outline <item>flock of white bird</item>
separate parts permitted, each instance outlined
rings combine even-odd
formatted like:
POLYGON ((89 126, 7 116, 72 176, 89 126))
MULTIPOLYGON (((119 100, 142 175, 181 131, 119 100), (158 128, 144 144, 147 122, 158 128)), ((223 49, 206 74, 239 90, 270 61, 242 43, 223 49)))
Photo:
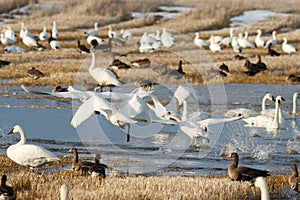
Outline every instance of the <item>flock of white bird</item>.
MULTIPOLYGON (((206 40, 200 38, 200 36, 199 32, 195 32, 194 44, 200 47, 207 47, 213 52, 215 52, 222 51, 222 47, 232 47, 233 51, 237 53, 241 53, 243 49, 250 48, 257 48, 262 47, 266 48, 271 47, 275 47, 278 43, 277 34, 276 30, 272 32, 272 38, 266 40, 265 37, 262 37, 262 32, 259 28, 257 31, 257 34, 254 41, 250 41, 248 37, 248 32, 243 33, 239 33, 237 37, 234 34, 234 29, 230 27, 230 36, 228 37, 216 36, 212 35, 207 42, 206 40)), ((297 49, 291 44, 286 43, 288 42, 287 38, 285 37, 281 46, 283 51, 284 52, 288 54, 292 53, 297 52, 297 49)))

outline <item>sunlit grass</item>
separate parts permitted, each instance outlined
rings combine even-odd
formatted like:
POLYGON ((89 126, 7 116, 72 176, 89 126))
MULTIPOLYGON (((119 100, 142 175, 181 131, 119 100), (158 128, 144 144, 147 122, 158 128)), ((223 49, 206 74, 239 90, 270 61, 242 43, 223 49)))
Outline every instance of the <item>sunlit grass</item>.
MULTIPOLYGON (((250 186, 248 182, 243 183, 231 181, 226 175, 216 176, 166 177, 148 177, 143 175, 128 177, 117 175, 109 175, 106 179, 94 178, 88 176, 84 176, 77 172, 70 171, 71 167, 71 157, 61 157, 62 162, 45 166, 38 170, 31 170, 17 165, 8 159, 5 154, 1 154, 0 159, 2 166, 0 169, 1 174, 8 174, 8 185, 12 185, 17 192, 18 198, 23 200, 36 199, 58 199, 59 189, 62 184, 67 184, 70 189, 70 199, 225 199, 231 200, 240 199, 260 199, 260 193, 259 189, 250 186)), ((276 175, 267 178, 271 197, 281 198, 285 197, 290 190, 287 185, 288 181, 288 175, 276 175)), ((113 167, 111 164, 109 167, 113 167)))

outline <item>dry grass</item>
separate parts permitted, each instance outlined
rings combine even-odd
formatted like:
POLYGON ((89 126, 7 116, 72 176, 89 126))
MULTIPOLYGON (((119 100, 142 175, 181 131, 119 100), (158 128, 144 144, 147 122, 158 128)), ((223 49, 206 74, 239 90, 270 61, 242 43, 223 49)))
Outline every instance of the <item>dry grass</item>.
POLYGON ((1 4, 0 11, 1 15, 3 13, 7 13, 12 10, 14 9, 18 9, 33 2, 32 0, 8 0, 10 1, 4 0, 0 0, 0 6, 1 4))
MULTIPOLYGON (((235 54, 230 48, 225 48, 221 53, 213 53, 208 50, 203 51, 194 46, 192 39, 195 35, 188 33, 194 31, 216 29, 228 27, 230 18, 240 14, 245 10, 258 9, 271 9, 275 11, 288 13, 292 15, 281 18, 273 18, 265 22, 258 22, 245 27, 235 28, 236 33, 248 31, 253 42, 256 29, 259 28, 263 30, 265 38, 270 38, 271 30, 278 30, 279 45, 286 36, 300 50, 300 32, 289 32, 300 26, 300 7, 296 1, 287 1, 271 4, 269 0, 264 0, 259 4, 254 4, 249 1, 211 1, 207 2, 189 1, 146 1, 142 3, 140 1, 120 0, 116 1, 106 0, 102 1, 88 1, 83 3, 79 1, 51 1, 61 6, 49 10, 41 9, 36 9, 32 15, 22 17, 15 23, 11 25, 17 34, 20 27, 19 22, 23 21, 33 34, 38 34, 44 25, 50 26, 53 20, 57 21, 58 26, 61 31, 60 37, 62 49, 56 52, 47 50, 42 52, 31 51, 21 54, 3 54, 0 59, 11 61, 13 66, 4 67, 0 69, 0 79, 12 79, 8 84, 31 84, 31 80, 26 75, 27 70, 34 66, 44 72, 46 76, 38 81, 40 85, 72 84, 76 82, 76 73, 82 68, 82 64, 89 65, 90 57, 81 56, 76 50, 76 39, 81 39, 82 43, 86 43, 82 32, 93 27, 93 22, 98 21, 100 25, 100 35, 105 38, 108 30, 107 25, 111 24, 114 30, 118 31, 122 28, 131 28, 136 38, 132 41, 126 43, 125 47, 113 46, 113 51, 117 57, 121 54, 128 53, 126 57, 120 57, 121 60, 127 63, 135 59, 149 57, 153 63, 152 67, 166 64, 169 68, 176 69, 179 59, 184 59, 184 69, 187 73, 185 77, 187 81, 195 85, 205 84, 204 80, 212 83, 216 80, 207 80, 206 70, 212 67, 217 67, 223 62, 230 67, 231 73, 227 78, 217 80, 224 83, 275 83, 282 84, 286 83, 285 78, 291 73, 299 73, 298 53, 274 58, 267 55, 266 49, 245 49, 242 54, 254 62, 256 53, 262 55, 262 59, 267 65, 269 70, 254 77, 248 77, 243 74, 240 69, 244 62, 233 59, 235 54), (160 27, 166 27, 173 30, 177 44, 175 48, 167 49, 151 54, 142 54, 136 53, 136 43, 143 32, 146 26, 148 32, 154 32, 160 27), (157 21, 153 18, 130 19, 125 16, 132 11, 152 11, 162 5, 179 5, 195 7, 195 11, 181 16, 174 20, 157 21), (192 61, 180 56, 183 52, 193 57, 192 61), (181 36, 178 32, 187 34, 181 36), (202 56, 196 56, 201 52, 202 56), (59 8, 58 13, 54 10, 59 8), (110 11, 117 11, 117 14, 110 11)), ((145 70, 130 70, 117 72, 120 77, 127 82, 135 81, 136 77, 131 74, 146 76, 151 79, 149 71, 145 70)), ((169 77, 164 77, 154 74, 156 80, 163 83, 168 82, 179 82, 169 77)), ((220 30, 213 33, 218 35, 229 36, 229 30, 220 30)), ((201 37, 207 39, 212 33, 204 31, 201 37)), ((275 49, 282 53, 280 45, 275 49)), ((43 44, 49 49, 49 45, 45 41, 43 44)), ((47 0, 40 0, 40 3, 47 3, 47 0)), ((0 52, 5 48, 1 45, 0 52)), ((21 47, 27 48, 19 42, 21 47)))
MULTIPOLYGON (((88 177, 69 171, 59 171, 63 168, 71 168, 70 164, 71 162, 70 158, 62 158, 62 163, 48 166, 38 171, 46 171, 53 170, 53 173, 46 172, 41 174, 24 168, 17 165, 8 159, 5 154, 1 154, 0 159, 2 166, 0 170, 1 174, 8 174, 8 185, 12 185, 17 192, 18 198, 23 200, 42 199, 59 199, 59 189, 62 184, 67 184, 70 189, 70 199, 154 199, 220 199, 224 200, 247 199, 260 199, 260 193, 259 189, 249 186, 249 183, 231 182, 227 176, 203 176, 181 177, 147 177, 143 176, 129 177, 114 175, 110 176, 105 179, 88 177)), ((271 194, 271 199, 276 199, 287 198, 287 182, 288 176, 284 175, 275 175, 268 179, 269 190, 271 194)))

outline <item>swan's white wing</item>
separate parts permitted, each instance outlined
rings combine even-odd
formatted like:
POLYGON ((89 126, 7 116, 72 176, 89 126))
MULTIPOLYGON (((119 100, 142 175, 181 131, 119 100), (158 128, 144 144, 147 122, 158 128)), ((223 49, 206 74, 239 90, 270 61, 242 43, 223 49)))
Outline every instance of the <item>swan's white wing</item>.
POLYGON ((257 116, 258 114, 255 110, 244 108, 235 108, 237 109, 232 109, 227 111, 225 114, 225 116, 230 118, 235 117, 243 116, 244 117, 250 117, 257 116))
POLYGON ((117 86, 120 86, 121 84, 119 80, 117 78, 115 74, 111 71, 107 69, 103 68, 96 68, 92 70, 91 69, 90 73, 92 76, 100 85, 105 84, 113 84, 117 86))
POLYGON ((204 127, 206 127, 210 125, 213 125, 223 123, 227 123, 235 121, 243 118, 243 116, 239 116, 241 117, 227 118, 211 118, 200 121, 199 124, 204 127))
POLYGON ((40 146, 28 144, 24 144, 26 145, 14 145, 10 146, 7 150, 7 156, 12 160, 17 163, 22 165, 36 167, 41 165, 52 161, 56 161, 60 160, 56 155, 51 152, 40 146))

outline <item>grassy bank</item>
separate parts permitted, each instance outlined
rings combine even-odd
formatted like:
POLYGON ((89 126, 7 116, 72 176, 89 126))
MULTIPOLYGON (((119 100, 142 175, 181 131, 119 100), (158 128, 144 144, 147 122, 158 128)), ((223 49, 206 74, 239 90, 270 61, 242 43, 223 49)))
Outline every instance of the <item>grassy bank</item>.
MULTIPOLYGON (((151 177, 141 176, 129 177, 114 175, 109 176, 105 179, 82 176, 79 172, 78 174, 65 169, 71 169, 70 162, 70 158, 62 158, 62 163, 58 163, 41 169, 39 174, 35 172, 17 165, 8 159, 4 153, 0 155, 1 166, 0 170, 1 174, 7 174, 8 178, 8 185, 12 185, 18 194, 18 199, 26 200, 39 199, 59 199, 59 189, 62 184, 67 184, 70 189, 70 199, 163 199, 221 199, 225 200, 250 199, 260 199, 260 193, 259 189, 250 186, 247 182, 243 183, 231 181, 226 175, 218 176, 202 176, 180 177, 151 177), (49 173, 49 167, 52 170, 57 172, 49 173)), ((289 195, 294 194, 287 186, 288 175, 274 175, 267 179, 271 196, 271 199, 282 199, 290 197, 289 195)))

